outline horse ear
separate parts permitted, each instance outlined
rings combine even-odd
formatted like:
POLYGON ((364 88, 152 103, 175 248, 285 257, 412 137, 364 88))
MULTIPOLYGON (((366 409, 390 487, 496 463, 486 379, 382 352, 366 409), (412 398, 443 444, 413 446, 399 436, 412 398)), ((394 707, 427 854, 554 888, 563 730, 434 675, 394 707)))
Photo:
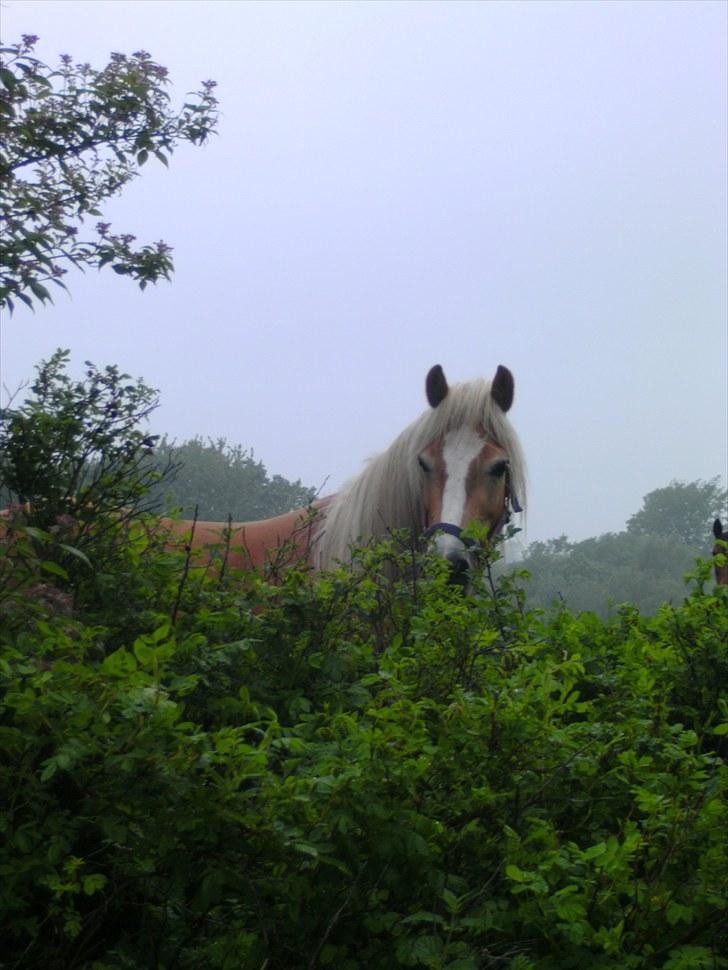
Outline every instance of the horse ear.
POLYGON ((428 373, 426 379, 426 393, 429 404, 435 409, 448 394, 448 384, 441 366, 438 364, 432 367, 428 373))
POLYGON ((503 412, 507 412, 510 408, 513 402, 514 396, 514 379, 510 370, 503 365, 499 365, 491 385, 491 396, 499 406, 503 412))
POLYGON ((722 539, 723 535, 722 524, 720 519, 716 518, 713 524, 713 533, 716 539, 722 539))

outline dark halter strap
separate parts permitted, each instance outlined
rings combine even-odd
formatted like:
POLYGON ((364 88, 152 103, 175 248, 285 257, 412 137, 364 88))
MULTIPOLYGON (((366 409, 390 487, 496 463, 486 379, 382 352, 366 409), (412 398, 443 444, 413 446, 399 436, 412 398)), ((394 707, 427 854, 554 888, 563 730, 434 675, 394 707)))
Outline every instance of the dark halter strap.
POLYGON ((474 539, 463 536, 463 529, 456 525, 444 522, 438 522, 431 525, 424 531, 423 536, 425 539, 429 539, 437 533, 443 532, 454 537, 459 540, 468 548, 477 548, 478 544, 474 539))
MULTIPOLYGON (((436 522, 425 529, 423 533, 424 539, 430 539, 437 533, 442 532, 452 536, 461 541, 466 548, 473 549, 480 547, 476 540, 463 535, 463 528, 451 523, 443 522, 436 522)), ((498 535, 510 521, 513 512, 520 514, 523 510, 508 481, 506 491, 504 509, 502 517, 493 530, 493 534, 498 535)))

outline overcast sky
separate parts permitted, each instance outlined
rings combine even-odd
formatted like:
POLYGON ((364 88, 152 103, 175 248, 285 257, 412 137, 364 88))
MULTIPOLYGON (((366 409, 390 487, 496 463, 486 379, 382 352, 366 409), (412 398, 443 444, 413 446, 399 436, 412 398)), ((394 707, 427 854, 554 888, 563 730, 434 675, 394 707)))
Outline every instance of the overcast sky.
POLYGON ((2 40, 8 44, 27 32, 41 36, 36 54, 53 62, 61 52, 102 67, 111 51, 147 50, 171 73, 174 104, 208 77, 217 80, 222 112, 218 135, 204 148, 181 147, 168 170, 154 163, 104 211, 115 231, 132 232, 144 243, 163 238, 175 248, 175 279, 144 292, 108 271, 66 276, 73 297, 58 296, 54 307, 3 316, 0 334, 2 381, 11 390, 58 346, 71 348, 74 365, 114 363, 162 391, 154 429, 176 437, 221 436, 253 450, 270 471, 333 491, 423 410, 426 370, 440 362, 451 381, 491 375, 502 362, 517 378, 513 420, 524 445, 530 476, 528 538, 585 537, 622 529, 647 492, 677 480, 725 476, 728 463, 728 387, 727 10, 725 2, 286 2, 2 0, 2 40))

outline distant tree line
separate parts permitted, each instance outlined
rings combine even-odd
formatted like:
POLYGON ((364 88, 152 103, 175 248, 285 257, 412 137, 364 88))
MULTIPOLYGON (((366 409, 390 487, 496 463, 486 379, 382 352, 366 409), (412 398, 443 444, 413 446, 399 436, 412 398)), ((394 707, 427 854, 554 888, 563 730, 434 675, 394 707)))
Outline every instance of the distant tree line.
POLYGON ((312 501, 316 490, 302 484, 300 480, 292 482, 277 474, 270 475, 262 462, 240 445, 231 445, 223 438, 205 440, 197 436, 178 445, 165 436, 155 446, 154 461, 159 473, 172 464, 176 471, 152 487, 151 496, 168 508, 172 506, 180 508, 184 517, 191 517, 196 509, 200 520, 225 522, 229 517, 236 521, 250 521, 274 516, 306 505, 312 501))
POLYGON ((616 605, 627 602, 638 606, 642 612, 653 613, 664 602, 680 602, 685 594, 684 576, 694 568, 696 558, 710 556, 710 524, 725 509, 727 492, 716 478, 708 481, 683 482, 675 481, 646 495, 640 510, 631 516, 624 531, 571 543, 566 536, 530 544, 520 565, 531 574, 526 589, 531 605, 545 607, 559 600, 575 611, 593 611, 604 617, 614 612, 616 605))

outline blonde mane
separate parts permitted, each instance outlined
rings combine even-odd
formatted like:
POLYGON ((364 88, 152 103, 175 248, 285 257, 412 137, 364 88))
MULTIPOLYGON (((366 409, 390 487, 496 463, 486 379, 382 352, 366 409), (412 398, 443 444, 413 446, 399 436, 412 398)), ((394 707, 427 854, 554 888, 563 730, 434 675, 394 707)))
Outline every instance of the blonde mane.
POLYGON ((484 379, 450 386, 447 395, 437 407, 429 408, 397 437, 387 450, 371 459, 361 473, 349 480, 325 508, 317 529, 311 561, 316 568, 329 569, 350 557, 351 547, 357 543, 385 536, 389 530, 407 528, 415 535, 421 534, 425 527, 423 497, 423 473, 417 461, 418 455, 430 444, 447 433, 463 426, 484 430, 486 436, 504 449, 510 460, 511 487, 525 509, 525 466, 521 447, 516 434, 506 415, 491 397, 491 382, 484 379))

